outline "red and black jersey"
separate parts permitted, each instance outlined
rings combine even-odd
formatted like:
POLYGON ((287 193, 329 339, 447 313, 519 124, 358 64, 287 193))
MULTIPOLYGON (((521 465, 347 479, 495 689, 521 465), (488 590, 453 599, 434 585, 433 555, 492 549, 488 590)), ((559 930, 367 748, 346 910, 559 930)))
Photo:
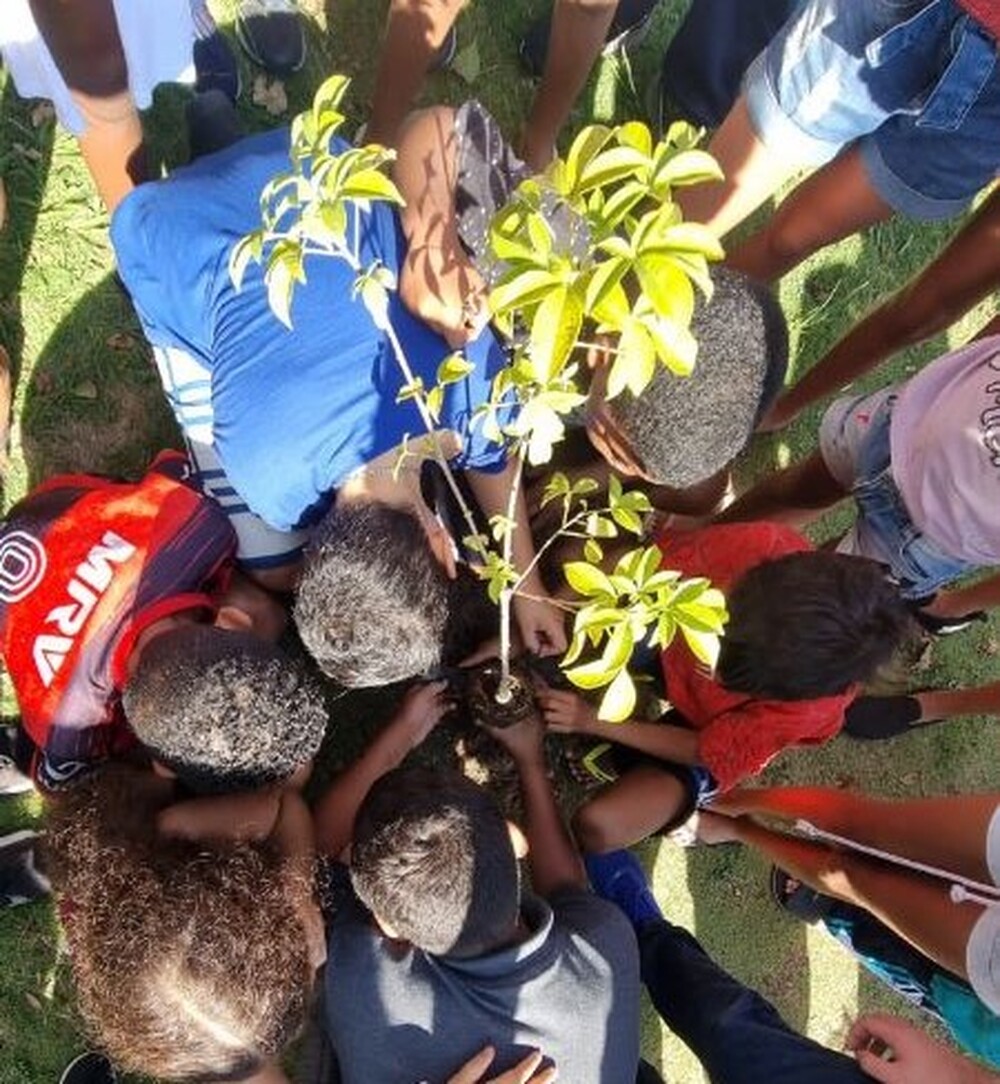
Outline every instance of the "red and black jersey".
POLYGON ((121 713, 120 696, 126 676, 126 663, 138 636, 153 622, 184 609, 215 609, 210 594, 219 589, 231 565, 236 539, 224 510, 200 492, 183 455, 165 451, 139 483, 117 483, 97 476, 71 475, 51 478, 12 508, 0 531, 0 645, 18 698, 23 726, 39 752, 33 774, 44 786, 57 787, 89 763, 126 750, 135 743, 121 713))

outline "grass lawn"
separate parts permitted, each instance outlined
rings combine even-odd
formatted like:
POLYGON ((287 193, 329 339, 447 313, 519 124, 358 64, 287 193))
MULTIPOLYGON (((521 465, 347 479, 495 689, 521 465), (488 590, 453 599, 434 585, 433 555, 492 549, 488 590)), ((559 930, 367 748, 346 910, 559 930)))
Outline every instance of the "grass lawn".
MULTIPOLYGON (((155 451, 178 440, 130 305, 115 284, 105 218, 71 138, 55 130, 46 109, 18 101, 8 82, 0 103, 0 170, 7 184, 10 221, 0 237, 0 340, 10 351, 18 373, 11 462, 3 480, 5 507, 53 472, 75 469, 138 474, 155 451)), ((900 1011, 899 1001, 883 993, 822 933, 786 921, 767 901, 765 866, 742 850, 684 852, 656 841, 641 849, 669 917, 690 926, 723 964, 774 1000, 793 1026, 836 1046, 855 1012, 877 1006, 900 1011)), ((0 913, 0 1084, 37 1084, 56 1080, 63 1064, 86 1043, 74 1014, 67 966, 51 906, 41 904, 0 913)), ((972 717, 872 748, 840 738, 821 750, 790 754, 767 773, 767 782, 819 782, 899 797, 1000 788, 994 721, 972 717)), ((794 372, 805 371, 874 301, 924 265, 956 226, 883 226, 818 255, 781 282, 781 299, 792 326, 794 372)), ((514 134, 534 90, 516 66, 516 44, 531 15, 545 7, 543 0, 475 0, 459 22, 459 74, 441 73, 428 86, 426 100, 480 98, 514 134)), ((308 67, 287 84, 288 109, 275 116, 250 102, 255 73, 244 66, 244 115, 250 127, 281 124, 306 104, 319 80, 334 69, 352 75, 351 111, 359 123, 366 114, 386 0, 302 0, 311 27, 308 67)), ((630 65, 606 60, 580 103, 573 123, 641 115, 642 91, 655 73, 663 45, 685 6, 664 0, 649 38, 630 65)), ((914 685, 979 683, 997 678, 1000 627, 995 620, 941 644, 908 680, 914 685)), ((336 731, 323 767, 328 773, 350 756, 385 711, 384 699, 355 696, 335 704, 336 731)), ((184 160, 183 91, 166 87, 148 121, 153 160, 167 168, 184 160)), ((817 410, 782 435, 758 439, 747 458, 745 477, 798 458, 814 447, 817 410)), ((647 1012, 644 1051, 670 1081, 696 1084, 704 1079, 698 1064, 647 1012)), ((903 377, 982 325, 995 299, 944 337, 903 355, 872 384, 903 377)), ((41 804, 32 798, 0 802, 0 832, 38 823, 41 804)), ((6 714, 17 712, 8 687, 3 695, 6 714)), ((228 4, 212 4, 226 22, 228 4)))

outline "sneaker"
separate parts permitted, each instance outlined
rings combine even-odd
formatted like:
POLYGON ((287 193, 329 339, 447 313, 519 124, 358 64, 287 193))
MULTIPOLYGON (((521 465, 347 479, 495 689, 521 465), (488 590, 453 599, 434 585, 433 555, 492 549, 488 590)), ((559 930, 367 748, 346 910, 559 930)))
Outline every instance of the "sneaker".
POLYGON ((305 35, 295 0, 237 0, 235 27, 239 43, 252 61, 271 74, 282 76, 302 69, 306 54, 305 35))
POLYGON ((36 832, 25 830, 11 833, 0 838, 0 906, 15 906, 43 899, 51 893, 51 887, 47 878, 34 867, 34 843, 39 838, 36 832))
POLYGON ((650 920, 663 918, 662 912, 648 884, 644 871, 635 856, 628 850, 620 850, 597 855, 592 854, 584 855, 584 862, 591 885, 596 895, 618 906, 636 928, 650 920))
POLYGON ((843 733, 856 740, 876 741, 889 739, 942 720, 927 720, 920 722, 922 710, 919 700, 913 695, 891 695, 887 696, 861 696, 854 700, 846 710, 843 733))
POLYGON ((908 600, 907 604, 914 618, 927 633, 937 636, 947 636, 965 629, 975 622, 984 622, 988 619, 985 611, 981 610, 972 611, 966 614, 948 618, 934 615, 925 610, 937 597, 936 593, 914 599, 908 600))
POLYGON ((17 728, 11 727, 0 727, 0 796, 12 796, 30 792, 33 788, 33 784, 30 778, 20 771, 15 761, 14 753, 17 737, 17 728))
POLYGON ((59 1080, 59 1084, 116 1084, 118 1077, 111 1062, 102 1054, 91 1051, 78 1056, 67 1066, 59 1080))
MULTIPOLYGON (((622 50, 634 49, 641 43, 648 30, 650 18, 660 0, 619 0, 615 14, 608 30, 602 55, 607 56, 622 50)), ((519 55, 524 66, 532 76, 540 77, 544 69, 547 56, 552 17, 551 12, 533 23, 519 45, 519 55)))

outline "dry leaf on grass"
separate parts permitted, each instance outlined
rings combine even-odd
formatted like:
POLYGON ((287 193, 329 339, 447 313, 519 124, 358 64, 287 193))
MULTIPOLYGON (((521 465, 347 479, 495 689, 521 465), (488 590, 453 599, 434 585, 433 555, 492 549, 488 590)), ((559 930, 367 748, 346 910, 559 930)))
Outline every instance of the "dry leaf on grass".
POLYGON ((288 104, 287 96, 283 82, 277 79, 273 79, 263 74, 259 74, 254 78, 252 93, 252 100, 255 105, 264 107, 268 114, 272 116, 278 116, 287 112, 288 104))

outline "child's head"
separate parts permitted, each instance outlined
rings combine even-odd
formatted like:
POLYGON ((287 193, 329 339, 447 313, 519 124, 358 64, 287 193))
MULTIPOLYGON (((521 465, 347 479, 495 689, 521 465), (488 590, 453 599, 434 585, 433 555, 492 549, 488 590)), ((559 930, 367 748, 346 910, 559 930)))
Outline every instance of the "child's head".
POLYGON ((510 941, 517 926, 520 904, 519 870, 509 827, 491 794, 458 774, 420 769, 398 769, 381 778, 372 788, 358 812, 352 841, 351 874, 356 893, 388 933, 434 955, 468 958, 483 955, 510 941))
POLYGON ((322 692, 301 667, 274 645, 248 633, 185 622, 162 632, 145 646, 122 697, 128 722, 151 756, 197 792, 220 792, 251 789, 286 779, 315 755, 323 739, 327 718, 322 692))
POLYGON ((450 582, 415 512, 374 500, 339 501, 319 526, 306 554, 293 615, 303 642, 325 674, 346 687, 379 686, 421 674, 439 665, 448 613, 450 582))
POLYGON ((730 617, 721 644, 715 676, 727 689, 780 700, 805 700, 843 693, 853 684, 871 679, 912 633, 912 618, 895 585, 888 579, 882 566, 868 559, 826 552, 795 553, 759 564, 742 576, 726 600, 730 617))
POLYGON ((788 329, 780 307, 767 288, 725 267, 713 270, 714 293, 711 300, 697 302, 691 329, 700 346, 692 375, 680 378, 658 363, 653 379, 638 398, 626 389, 611 401, 604 399, 605 373, 598 369, 591 390, 588 429, 592 442, 612 467, 626 474, 639 474, 654 483, 684 489, 713 476, 743 450, 759 419, 782 387, 788 360, 788 329))
POLYGON ((245 1079, 286 1046, 304 1022, 313 974, 304 918, 312 907, 312 885, 298 864, 287 862, 268 843, 211 844, 164 838, 156 833, 156 815, 167 800, 160 780, 150 773, 118 765, 98 771, 51 803, 47 841, 54 885, 69 905, 65 924, 81 1011, 101 1046, 125 1069, 161 1079, 195 1082, 245 1079))

